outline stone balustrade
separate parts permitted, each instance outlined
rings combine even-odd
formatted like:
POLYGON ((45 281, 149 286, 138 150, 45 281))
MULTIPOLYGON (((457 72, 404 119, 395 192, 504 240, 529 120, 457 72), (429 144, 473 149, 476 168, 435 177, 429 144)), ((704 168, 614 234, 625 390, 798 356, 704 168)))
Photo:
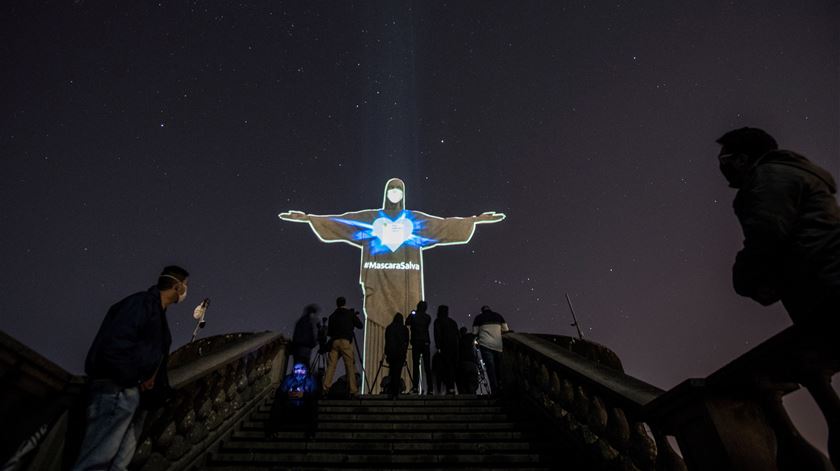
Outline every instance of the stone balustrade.
POLYGON ((686 380, 647 405, 645 414, 675 436, 686 461, 691 469, 714 470, 771 469, 786 470, 832 470, 840 464, 840 401, 830 382, 831 376, 840 369, 840 346, 829 337, 835 332, 809 334, 795 327, 790 327, 759 345, 706 378, 686 380), (800 435, 782 404, 782 396, 798 389, 804 385, 816 402, 826 419, 829 429, 828 449, 832 462, 800 435))
MULTIPOLYGON (((174 397, 163 406, 148 412, 131 469, 147 471, 184 469, 194 462, 252 407, 273 390, 285 369, 287 340, 275 332, 227 334, 208 338, 183 346, 170 356, 169 375, 174 397)), ((3 426, 3 448, 0 463, 5 463, 14 456, 20 457, 14 469, 47 470, 68 469, 75 457, 83 427, 83 378, 72 375, 0 332, 0 359, 2 386, 0 420, 4 424, 18 423, 18 427, 3 426)))
POLYGON ((555 430, 589 456, 588 460, 599 468, 627 470, 677 470, 686 469, 682 460, 674 451, 657 424, 648 422, 644 414, 645 406, 662 394, 662 390, 624 374, 617 356, 606 348, 590 342, 567 337, 514 333, 504 335, 503 375, 506 392, 515 399, 523 399, 555 425, 555 430))
POLYGON ((256 334, 230 334, 204 339, 172 354, 174 366, 168 375, 176 396, 164 406, 149 413, 131 467, 145 471, 184 469, 198 458, 254 405, 272 390, 271 385, 276 384, 285 368, 285 341, 280 334, 267 332, 256 334))

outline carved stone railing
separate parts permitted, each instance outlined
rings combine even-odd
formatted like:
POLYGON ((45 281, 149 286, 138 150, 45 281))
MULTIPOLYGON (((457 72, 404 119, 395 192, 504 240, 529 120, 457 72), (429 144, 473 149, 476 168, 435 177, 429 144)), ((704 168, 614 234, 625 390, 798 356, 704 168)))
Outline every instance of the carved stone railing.
POLYGON ((175 352, 172 359, 177 363, 184 357, 185 363, 170 370, 170 382, 177 395, 168 404, 150 413, 146 421, 131 468, 146 471, 183 469, 196 460, 253 406, 271 390, 270 386, 277 383, 285 367, 285 339, 278 333, 265 332, 258 334, 230 334, 204 340, 204 345, 190 344, 184 353, 175 352), (221 347, 217 350, 203 350, 214 345, 221 347), (188 361, 194 353, 196 357, 188 361))
POLYGON ((840 370, 840 345, 830 337, 836 336, 836 331, 821 335, 807 334, 795 327, 790 327, 730 363, 705 379, 688 379, 647 405, 645 414, 675 436, 690 469, 715 470, 767 469, 792 470, 830 470, 834 468, 825 456, 804 439, 795 428, 782 404, 782 397, 803 385, 808 389, 825 417, 829 427, 828 450, 835 467, 840 463, 840 400, 830 384, 831 375, 840 370))
MULTIPOLYGON (((195 462, 252 407, 271 391, 285 369, 287 341, 279 334, 267 332, 255 334, 229 334, 204 339, 185 346, 170 356, 169 375, 175 396, 165 405, 148 413, 131 468, 144 470, 183 469, 195 462)), ((0 333, 0 386, 0 420, 2 432, 3 453, 0 457, 0 466, 16 454, 23 457, 16 469, 39 470, 54 470, 67 469, 75 457, 83 427, 83 378, 68 373, 4 334, 0 333), (31 443, 31 452, 21 455, 24 448, 27 442, 31 443)))
POLYGON ((504 336, 503 375, 506 394, 518 400, 525 400, 554 425, 553 429, 568 443, 587 454, 586 462, 591 463, 593 468, 631 470, 677 470, 686 469, 682 459, 674 452, 662 431, 644 417, 645 406, 661 394, 662 390, 624 374, 617 356, 606 348, 590 342, 557 336, 511 333, 504 336))
POLYGON ((62 417, 62 423, 67 424, 66 412, 78 403, 84 388, 84 379, 69 373, 0 330, 0 469, 14 459, 22 468, 35 469, 54 469, 61 466, 62 456, 61 447, 49 454, 37 454, 37 448, 43 448, 45 443, 64 442, 54 426, 62 417))

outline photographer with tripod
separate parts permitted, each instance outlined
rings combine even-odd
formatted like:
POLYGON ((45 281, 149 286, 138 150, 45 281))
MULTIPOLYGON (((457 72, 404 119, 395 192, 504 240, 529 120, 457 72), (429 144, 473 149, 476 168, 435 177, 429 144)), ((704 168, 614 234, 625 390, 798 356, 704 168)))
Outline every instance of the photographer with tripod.
POLYGON ((339 297, 336 301, 337 309, 329 316, 328 325, 328 334, 330 338, 330 348, 328 353, 326 374, 322 388, 322 395, 326 396, 329 392, 339 355, 341 355, 344 362, 350 395, 355 398, 358 394, 358 386, 356 382, 355 357, 353 349, 354 329, 364 327, 358 312, 345 307, 346 301, 344 297, 339 297))

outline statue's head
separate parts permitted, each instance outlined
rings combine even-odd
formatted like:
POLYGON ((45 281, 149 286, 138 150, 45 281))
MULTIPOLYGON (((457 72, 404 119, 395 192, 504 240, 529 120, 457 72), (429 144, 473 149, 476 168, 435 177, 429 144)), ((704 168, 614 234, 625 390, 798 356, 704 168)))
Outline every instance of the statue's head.
POLYGON ((405 209, 405 184, 400 178, 392 178, 386 183, 383 201, 383 209, 388 210, 394 210, 401 211, 405 209))

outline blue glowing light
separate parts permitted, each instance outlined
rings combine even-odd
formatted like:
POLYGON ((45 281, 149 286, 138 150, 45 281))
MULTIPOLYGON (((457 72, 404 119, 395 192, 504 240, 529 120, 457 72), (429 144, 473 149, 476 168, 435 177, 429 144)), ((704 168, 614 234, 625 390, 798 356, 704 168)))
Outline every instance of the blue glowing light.
POLYGON ((390 251, 394 252, 403 245, 419 248, 435 244, 437 240, 418 235, 426 225, 426 220, 416 218, 411 211, 403 210, 394 218, 389 217, 384 211, 379 211, 378 216, 373 222, 368 223, 341 218, 332 218, 332 220, 362 229, 352 235, 355 241, 369 241, 371 256, 390 251))

